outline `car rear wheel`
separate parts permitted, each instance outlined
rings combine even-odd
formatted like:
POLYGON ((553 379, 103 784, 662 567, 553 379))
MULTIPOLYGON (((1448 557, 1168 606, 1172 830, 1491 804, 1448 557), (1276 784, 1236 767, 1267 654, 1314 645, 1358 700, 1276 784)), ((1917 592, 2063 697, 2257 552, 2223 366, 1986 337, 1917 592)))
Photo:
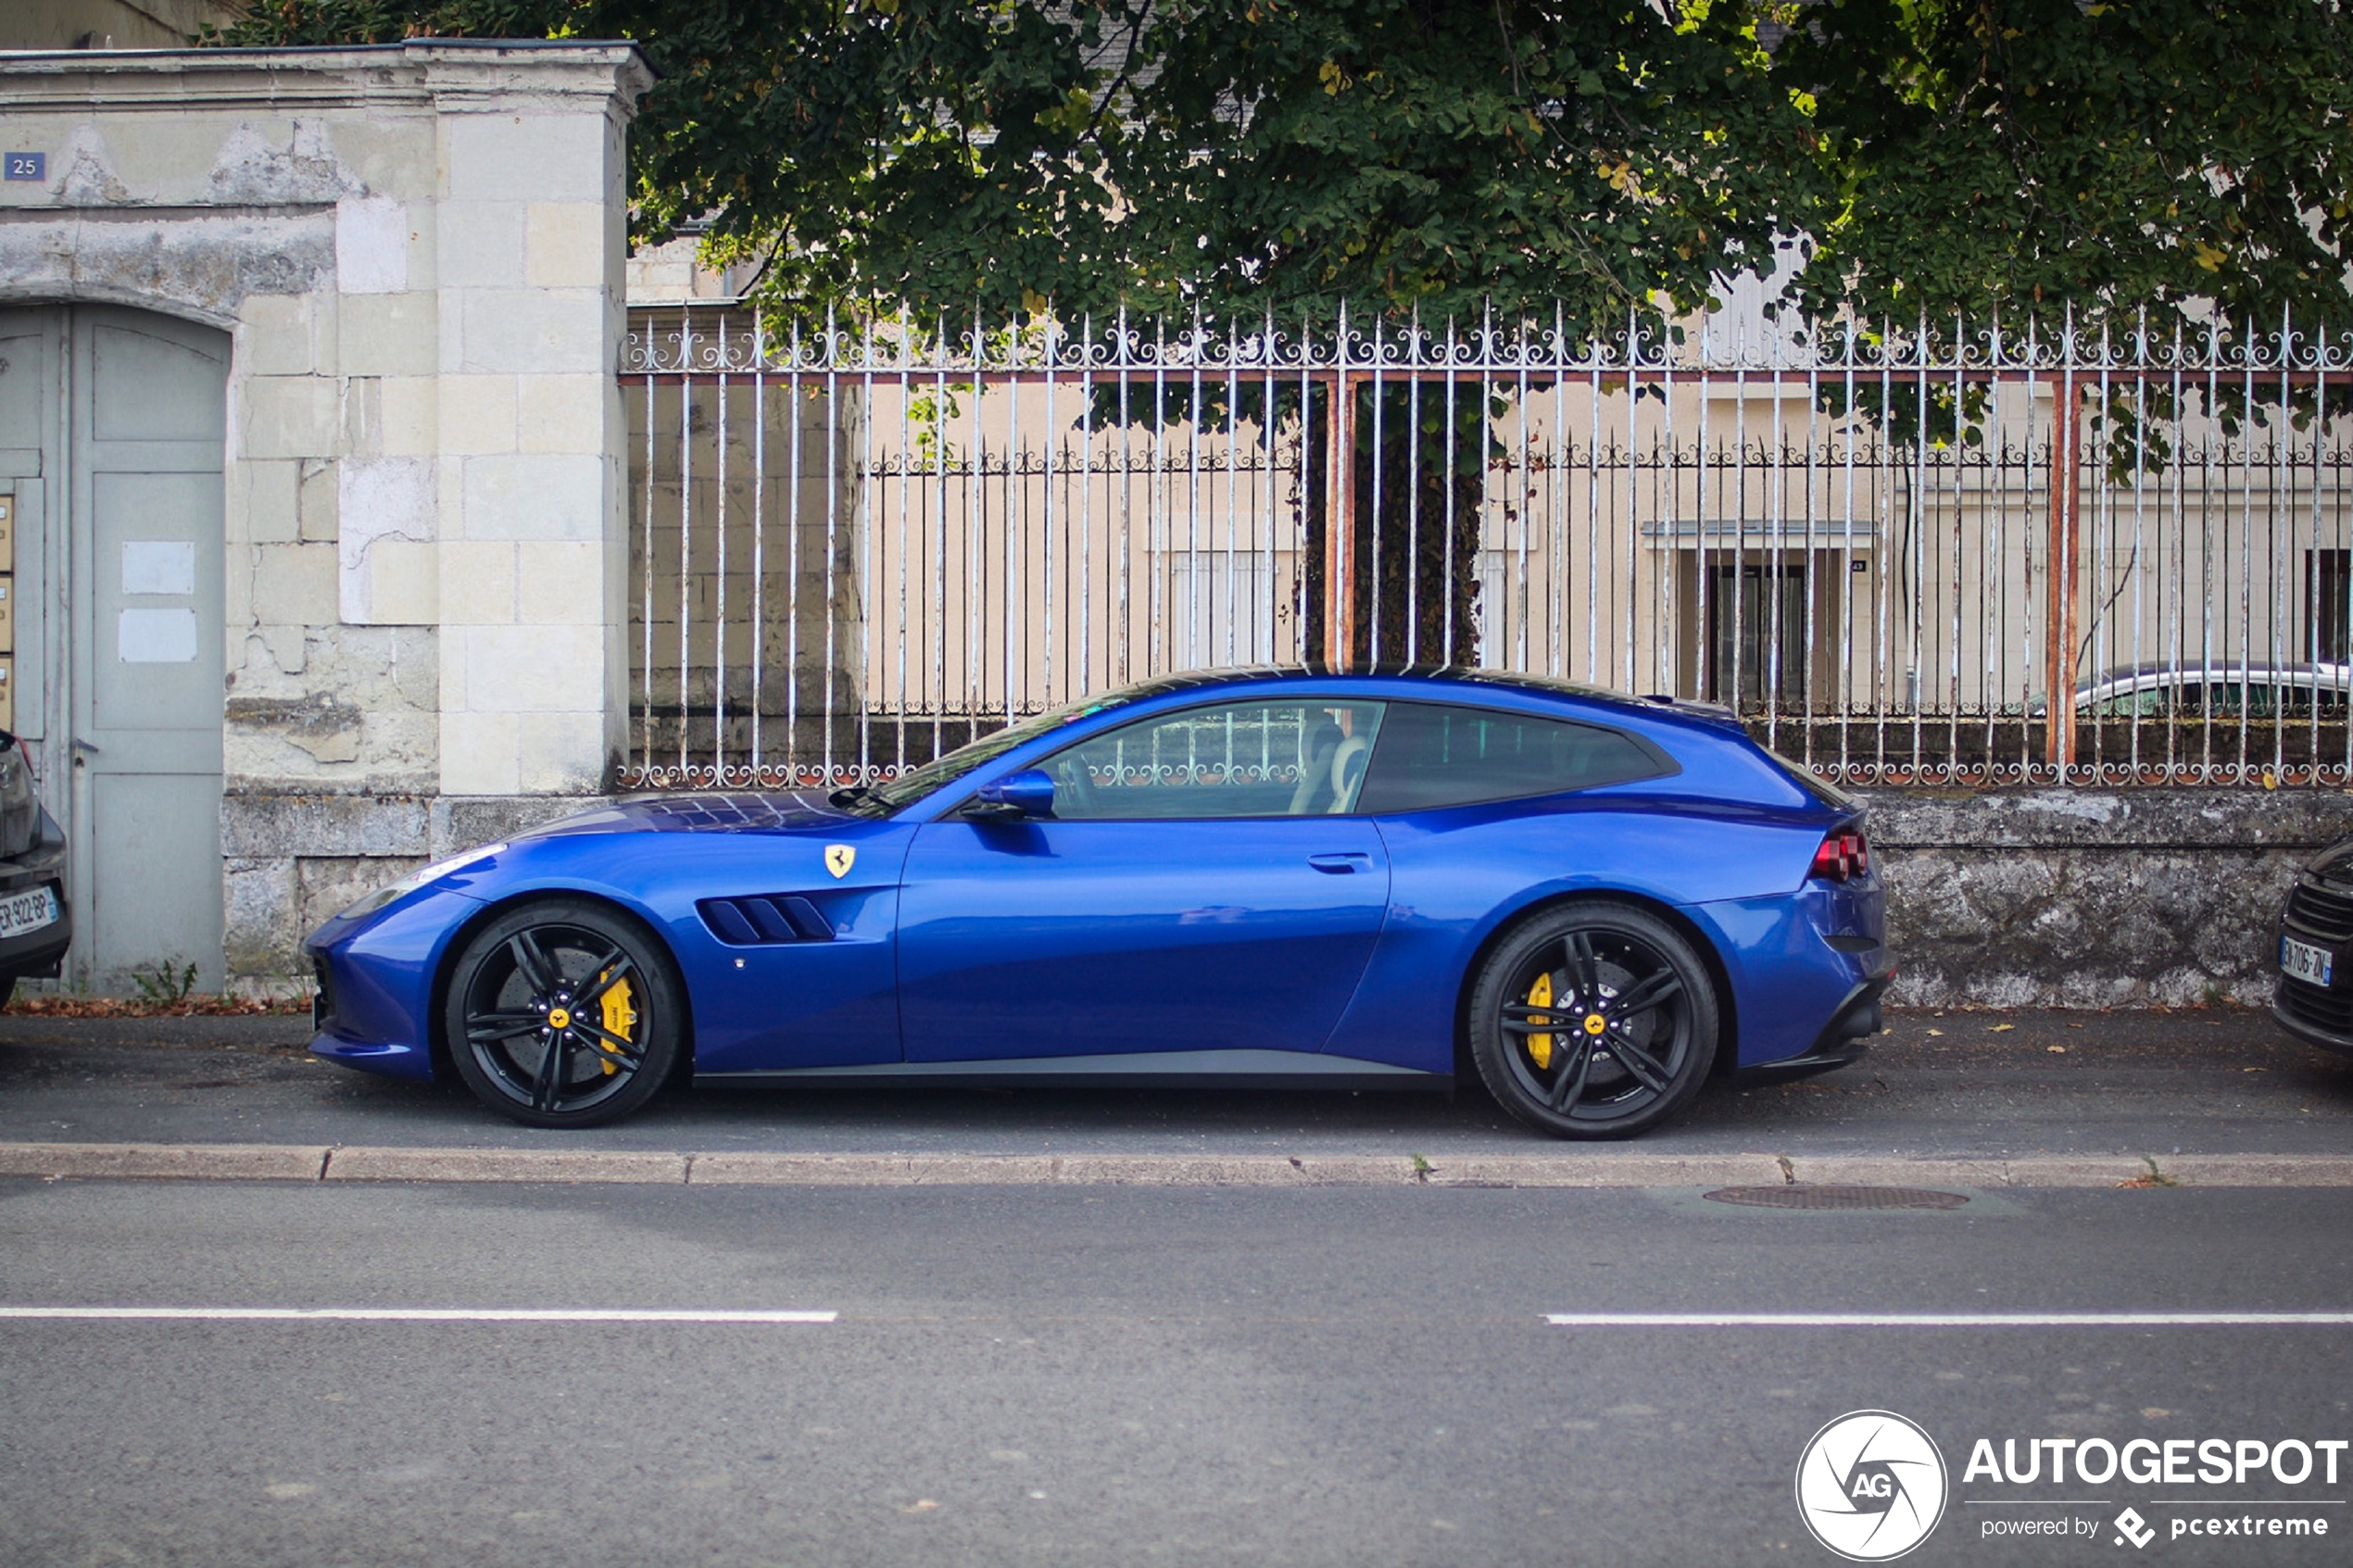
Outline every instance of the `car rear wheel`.
POLYGON ((1708 969, 1687 939, 1657 916, 1633 906, 1597 902, 1568 906, 1536 917, 1507 936, 1488 957, 1472 991, 1469 1019, 1473 1059, 1491 1094, 1517 1119, 1555 1136, 1595 1139, 1632 1136, 1670 1119, 1689 1103, 1705 1079, 1718 1047, 1718 1008, 1708 969))
POLYGON ((677 1059, 685 1017, 683 988, 666 952, 642 924, 603 906, 582 900, 546 900, 520 907, 492 921, 467 944, 452 969, 444 1014, 452 1059, 461 1077, 484 1104, 525 1124, 547 1127, 589 1126, 612 1122, 636 1110, 661 1087, 677 1059))

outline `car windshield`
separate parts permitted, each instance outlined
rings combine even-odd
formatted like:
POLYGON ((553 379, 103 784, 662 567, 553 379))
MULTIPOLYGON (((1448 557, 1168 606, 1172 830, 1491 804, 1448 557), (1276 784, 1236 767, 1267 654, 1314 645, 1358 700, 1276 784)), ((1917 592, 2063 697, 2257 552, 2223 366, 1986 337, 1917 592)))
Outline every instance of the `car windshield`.
POLYGON ((1131 693, 1103 694, 1050 710, 985 736, 883 784, 835 791, 829 798, 834 806, 862 816, 887 817, 988 762, 1038 736, 1077 720, 1124 705, 1134 699, 1131 693))

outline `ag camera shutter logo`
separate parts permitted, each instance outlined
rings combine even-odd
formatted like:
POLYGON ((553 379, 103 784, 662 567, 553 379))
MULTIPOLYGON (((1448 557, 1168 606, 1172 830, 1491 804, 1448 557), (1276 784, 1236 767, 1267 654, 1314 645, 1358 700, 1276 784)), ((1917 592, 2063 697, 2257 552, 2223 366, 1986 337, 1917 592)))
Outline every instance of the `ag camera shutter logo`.
POLYGON ((1795 1482, 1796 1504, 1809 1530, 1826 1549, 1849 1561, 1878 1563, 1903 1556, 1926 1539, 1940 1521, 1948 1500, 1948 1477, 1940 1450, 1922 1428, 1901 1415, 1882 1411, 1859 1411, 1834 1419, 1812 1436, 1800 1458, 1795 1482))

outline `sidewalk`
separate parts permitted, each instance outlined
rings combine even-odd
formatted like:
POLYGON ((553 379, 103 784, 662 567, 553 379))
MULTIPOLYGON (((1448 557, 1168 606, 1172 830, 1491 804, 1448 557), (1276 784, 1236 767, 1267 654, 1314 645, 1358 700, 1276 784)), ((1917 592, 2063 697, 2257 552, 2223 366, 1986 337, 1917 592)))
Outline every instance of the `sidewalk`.
POLYGON ((2288 1040, 2259 1011, 2216 1009, 2179 1012, 1902 1012, 1863 1065, 1791 1085, 1714 1085, 1683 1123, 1625 1145, 1562 1145, 1523 1131, 1472 1085, 1450 1104, 1432 1097, 1225 1091, 1118 1090, 674 1090, 621 1126, 560 1135, 522 1128, 488 1113, 461 1090, 379 1080, 315 1062, 304 1049, 306 1021, 288 1017, 79 1021, 0 1017, 0 1175, 246 1176, 308 1180, 526 1180, 690 1183, 1122 1182, 1264 1184, 1399 1182, 1601 1185, 1862 1181, 1975 1185, 2103 1185, 2155 1174, 2193 1185, 2353 1185, 2353 1063, 2288 1040))

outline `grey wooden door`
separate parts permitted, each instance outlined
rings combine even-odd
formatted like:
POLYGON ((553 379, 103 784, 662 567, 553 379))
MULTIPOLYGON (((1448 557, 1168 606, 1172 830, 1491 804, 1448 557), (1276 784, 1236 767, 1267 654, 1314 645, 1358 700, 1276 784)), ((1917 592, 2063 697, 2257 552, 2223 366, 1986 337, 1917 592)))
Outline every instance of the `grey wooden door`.
POLYGON ((70 318, 72 725, 78 883, 87 890, 86 950, 76 958, 101 989, 120 989, 140 972, 193 962, 204 989, 221 985, 223 872, 220 834, 225 645, 222 462, 229 338, 217 332, 140 312, 77 307, 70 318))
POLYGON ((137 979, 195 964, 198 985, 212 989, 221 982, 222 869, 220 834, 224 659, 223 462, 227 335, 147 312, 62 307, 0 312, 0 487, 16 486, 17 728, 34 740, 44 798, 64 823, 72 847, 69 892, 77 922, 69 973, 107 993, 133 991, 137 979))

